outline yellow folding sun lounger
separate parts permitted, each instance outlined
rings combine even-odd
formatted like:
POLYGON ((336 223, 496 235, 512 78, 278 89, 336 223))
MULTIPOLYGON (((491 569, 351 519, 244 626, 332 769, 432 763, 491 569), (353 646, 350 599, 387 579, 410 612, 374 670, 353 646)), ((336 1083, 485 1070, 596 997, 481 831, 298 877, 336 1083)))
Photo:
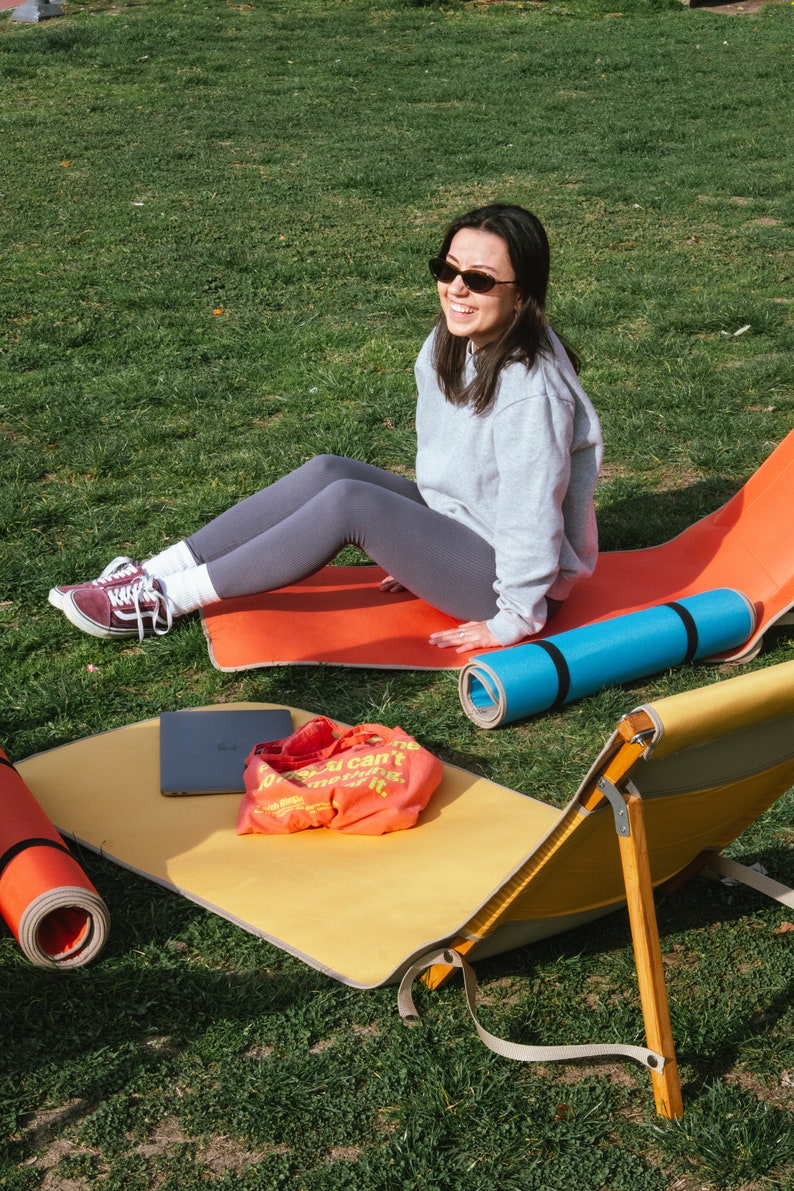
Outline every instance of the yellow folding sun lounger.
MULTIPOLYGON (((673 1117, 682 1111, 651 889, 705 862, 720 864, 717 854, 794 783, 794 661, 750 673, 641 707, 622 720, 565 811, 451 766, 415 828, 378 837, 348 836, 321 828, 288 836, 236 836, 236 797, 164 798, 159 791, 159 723, 151 719, 62 746, 19 762, 17 768, 46 813, 64 834, 274 943, 337 980, 363 989, 401 981, 400 1010, 412 1015, 411 982, 420 971, 432 988, 462 965, 471 992, 473 978, 467 962, 563 932, 627 904, 631 921, 648 1047, 521 1048, 481 1035, 502 1054, 521 1059, 564 1059, 611 1053, 639 1060, 651 1070, 659 1111, 673 1117)), ((291 708, 295 727, 311 714, 291 708)))
POLYGON ((501 1055, 525 1061, 562 1060, 608 1054, 629 1056, 645 1063, 651 1072, 657 1109, 665 1117, 681 1116, 682 1105, 653 898, 653 887, 707 866, 794 906, 794 892, 722 857, 718 853, 794 784, 794 661, 660 700, 639 708, 622 719, 568 807, 530 855, 445 948, 420 957, 402 979, 399 997, 400 1011, 408 1019, 415 1015, 409 988, 420 971, 431 988, 440 985, 455 968, 463 968, 469 1007, 473 1017, 475 982, 466 960, 502 951, 537 937, 538 924, 574 925, 625 902, 629 913, 648 1051, 629 1046, 525 1048, 492 1037, 476 1022, 482 1040, 501 1055))

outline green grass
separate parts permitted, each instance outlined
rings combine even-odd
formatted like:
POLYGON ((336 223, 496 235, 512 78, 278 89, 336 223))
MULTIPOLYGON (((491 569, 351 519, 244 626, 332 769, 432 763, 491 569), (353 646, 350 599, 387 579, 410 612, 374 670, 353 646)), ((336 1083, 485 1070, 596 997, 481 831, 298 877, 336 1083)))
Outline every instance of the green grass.
MULTIPOLYGON (((321 449, 408 471, 413 463, 413 359, 435 313, 426 265, 449 218, 477 202, 501 198, 531 206, 545 222, 553 244, 553 318, 584 359, 583 381, 602 415, 608 452, 597 498, 604 549, 660 543, 728 498, 792 427, 789 121, 790 6, 738 18, 651 0, 519 3, 423 4, 388 0, 88 3, 35 27, 0 18, 0 509, 1 743, 13 758, 173 708, 239 698, 291 703, 350 721, 398 722, 446 759, 561 805, 620 714, 639 702, 724 676, 712 668, 681 669, 490 734, 463 717, 452 676, 300 667, 231 675, 213 671, 195 619, 161 641, 101 643, 75 633, 45 602, 50 585, 93 575, 120 550, 147 555, 321 449)), ((611 1191, 784 1190, 792 1186, 792 934, 780 932, 787 912, 747 892, 696 885, 658 903, 687 1112, 676 1126, 656 1119, 646 1075, 632 1067, 533 1069, 489 1056, 472 1035, 457 986, 420 997, 421 1023, 409 1031, 397 1019, 394 991, 345 988, 194 906, 87 854, 84 865, 112 909, 112 938, 97 964, 65 976, 31 969, 8 934, 0 938, 2 1049, 0 1187, 367 1189, 432 1188, 611 1191)), ((487 1028, 522 1041, 629 1040, 640 1032, 626 921, 618 915, 591 929, 479 964, 487 1028)), ((734 852, 792 883, 790 794, 738 843, 734 852)), ((771 632, 754 668, 792 657, 791 629, 771 632)))

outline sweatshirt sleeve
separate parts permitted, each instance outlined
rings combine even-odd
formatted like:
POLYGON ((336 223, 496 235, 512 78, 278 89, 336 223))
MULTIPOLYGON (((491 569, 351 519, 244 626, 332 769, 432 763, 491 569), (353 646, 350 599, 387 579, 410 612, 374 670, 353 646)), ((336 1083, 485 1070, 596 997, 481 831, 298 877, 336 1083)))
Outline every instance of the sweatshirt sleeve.
POLYGON ((500 643, 507 646, 540 631, 547 618, 545 598, 565 599, 576 580, 593 571, 597 555, 597 534, 592 496, 600 464, 600 429, 588 403, 577 402, 570 382, 555 358, 541 357, 529 376, 524 369, 511 368, 505 373, 493 422, 493 446, 498 485, 493 540, 496 556, 497 614, 486 624, 500 643))

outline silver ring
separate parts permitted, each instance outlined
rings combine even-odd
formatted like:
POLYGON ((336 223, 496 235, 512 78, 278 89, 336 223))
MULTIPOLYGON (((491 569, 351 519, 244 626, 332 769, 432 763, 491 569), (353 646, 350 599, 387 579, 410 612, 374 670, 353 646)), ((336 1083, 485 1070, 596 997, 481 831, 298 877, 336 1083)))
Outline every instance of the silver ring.
POLYGON ((459 635, 460 638, 462 638, 466 635, 465 634, 464 630, 460 630, 459 635))

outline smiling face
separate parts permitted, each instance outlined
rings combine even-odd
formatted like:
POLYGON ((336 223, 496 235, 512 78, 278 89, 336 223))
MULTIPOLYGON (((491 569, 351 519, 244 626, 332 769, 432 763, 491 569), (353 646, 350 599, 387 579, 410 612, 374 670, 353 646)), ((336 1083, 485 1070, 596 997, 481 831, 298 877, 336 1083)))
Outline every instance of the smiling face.
POLYGON ((468 289, 459 274, 450 283, 438 282, 439 299, 449 332, 453 335, 470 339, 475 350, 498 338, 509 325, 521 300, 507 246, 500 236, 479 229, 463 228, 454 235, 445 259, 462 271, 472 269, 489 274, 497 281, 511 283, 495 285, 489 292, 478 294, 468 289))

